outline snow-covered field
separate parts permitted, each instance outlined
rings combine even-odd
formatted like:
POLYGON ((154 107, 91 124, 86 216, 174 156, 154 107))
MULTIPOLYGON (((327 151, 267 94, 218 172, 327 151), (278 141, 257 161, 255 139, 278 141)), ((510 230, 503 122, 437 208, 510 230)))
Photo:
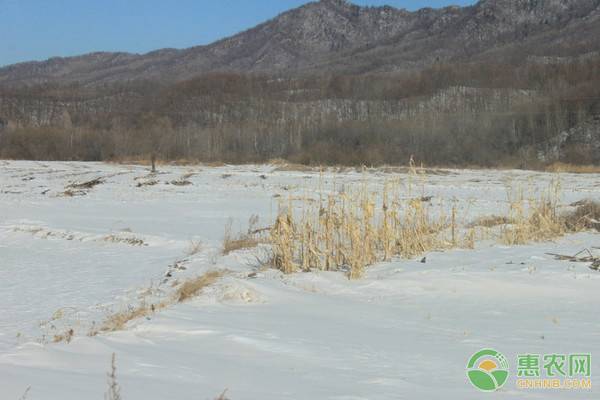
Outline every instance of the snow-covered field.
MULTIPOLYGON (((259 226, 267 226, 276 213, 280 199, 345 188, 366 182, 376 192, 389 178, 407 176, 380 170, 357 171, 279 171, 276 166, 161 167, 159 175, 149 178, 147 167, 84 163, 0 161, 0 399, 19 399, 28 387, 27 400, 75 400, 103 398, 112 352, 117 356, 117 374, 123 400, 179 399, 212 399, 226 389, 230 399, 469 399, 494 398, 533 399, 598 398, 599 390, 521 390, 516 387, 516 354, 592 353, 592 373, 600 369, 600 275, 585 264, 556 260, 546 253, 574 254, 586 248, 600 247, 600 235, 593 233, 570 235, 553 242, 507 248, 493 241, 479 242, 475 249, 428 253, 427 260, 399 260, 370 267, 365 278, 351 282, 342 273, 316 272, 285 276, 274 270, 255 270, 261 247, 223 255, 221 249, 224 230, 231 218, 234 231, 244 231, 252 214, 260 216, 259 226), (112 313, 171 294, 174 283, 215 269, 230 271, 191 302, 174 305, 149 317, 130 322, 127 330, 88 337, 87 333, 112 313), (464 368, 471 354, 488 346, 505 353, 512 367, 509 382, 496 394, 481 394, 469 384, 464 368), (102 177, 103 183, 71 196, 63 195, 69 185, 102 177), (51 343, 54 336, 73 329, 76 335, 70 343, 51 343), (187 179, 192 184, 181 186, 171 183, 187 179), (156 179, 156 185, 140 185, 156 179)), ((545 188, 555 175, 521 171, 446 171, 429 174, 425 180, 416 184, 418 193, 459 205, 462 224, 481 216, 507 213, 507 186, 545 188)), ((600 200, 600 175, 564 175, 560 175, 564 205, 583 199, 600 200)))

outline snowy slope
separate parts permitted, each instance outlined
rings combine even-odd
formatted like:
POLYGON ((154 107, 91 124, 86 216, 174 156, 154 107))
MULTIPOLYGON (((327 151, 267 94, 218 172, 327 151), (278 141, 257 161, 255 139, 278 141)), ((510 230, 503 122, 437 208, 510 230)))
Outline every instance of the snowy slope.
MULTIPOLYGON (((600 275, 585 265, 555 260, 545 253, 571 254, 600 245, 599 235, 591 233, 573 234, 558 241, 510 248, 489 242, 478 243, 477 249, 430 253, 425 264, 412 260, 400 260, 371 267, 363 280, 349 282, 343 274, 317 272, 287 276, 268 269, 250 277, 258 249, 221 256, 220 249, 224 227, 231 217, 236 230, 244 230, 251 215, 257 214, 265 225, 277 211, 277 199, 322 190, 337 190, 366 181, 375 192, 391 175, 380 171, 356 172, 276 171, 274 166, 164 167, 156 178, 158 185, 137 187, 137 182, 149 180, 146 168, 87 163, 0 162, 0 299, 4 307, 0 317, 0 399, 18 399, 29 385, 28 399, 102 399, 112 352, 117 354, 117 372, 124 399, 212 399, 227 388, 230 399, 314 399, 483 398, 468 382, 464 371, 469 356, 483 347, 495 347, 513 361, 519 353, 600 353, 600 322, 598 310, 600 275), (194 300, 131 323, 128 330, 88 338, 85 333, 108 314, 141 301, 148 293, 157 298, 168 295, 172 280, 216 269, 231 271, 194 300), (67 185, 100 177, 105 181, 81 196, 62 197, 67 185), (73 326, 77 334, 71 343, 47 344, 53 335, 73 326), (186 267, 165 281, 165 273, 177 260, 186 267), (166 184, 192 172, 189 186, 166 184), (202 242, 201 252, 190 254, 190 240, 202 242)), ((506 185, 518 183, 543 188, 554 175, 519 171, 447 171, 429 177, 414 191, 461 204, 465 222, 479 215, 500 214, 507 209, 506 185)), ((600 199, 600 178, 596 175, 562 175, 564 204, 587 198, 600 199)), ((512 379, 494 398, 594 398, 598 391, 518 391, 512 379)))

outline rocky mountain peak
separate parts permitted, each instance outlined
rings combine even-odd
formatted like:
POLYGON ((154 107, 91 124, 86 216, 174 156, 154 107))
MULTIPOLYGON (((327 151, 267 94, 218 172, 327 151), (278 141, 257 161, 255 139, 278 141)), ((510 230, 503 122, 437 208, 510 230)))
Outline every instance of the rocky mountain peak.
POLYGON ((466 7, 426 8, 413 12, 388 6, 376 7, 360 7, 347 0, 318 0, 286 12, 253 28, 209 45, 182 50, 158 50, 144 55, 101 53, 23 64, 0 68, 0 83, 74 82, 99 83, 140 79, 163 80, 185 80, 202 73, 222 71, 296 74, 329 72, 356 73, 391 71, 421 68, 435 62, 474 58, 493 51, 497 58, 517 47, 523 52, 543 57, 558 56, 557 49, 569 49, 578 54, 600 50, 600 42, 592 39, 600 34, 600 18, 594 17, 599 15, 600 0, 481 0, 475 5, 466 7))

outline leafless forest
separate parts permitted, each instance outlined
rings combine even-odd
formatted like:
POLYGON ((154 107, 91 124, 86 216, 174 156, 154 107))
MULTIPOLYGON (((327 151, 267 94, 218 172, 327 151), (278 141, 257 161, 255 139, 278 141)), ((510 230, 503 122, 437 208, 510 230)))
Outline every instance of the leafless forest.
POLYGON ((309 164, 405 164, 411 155, 427 165, 535 167, 557 161, 579 164, 594 164, 600 161, 597 135, 600 111, 600 55, 575 58, 539 60, 515 60, 503 63, 471 63, 437 64, 421 71, 383 74, 279 76, 225 73, 202 75, 194 79, 176 83, 141 81, 90 86, 75 84, 45 84, 0 88, 0 157, 14 159, 63 160, 124 160, 147 159, 153 154, 163 160, 216 161, 233 163, 262 162, 276 158, 309 164))

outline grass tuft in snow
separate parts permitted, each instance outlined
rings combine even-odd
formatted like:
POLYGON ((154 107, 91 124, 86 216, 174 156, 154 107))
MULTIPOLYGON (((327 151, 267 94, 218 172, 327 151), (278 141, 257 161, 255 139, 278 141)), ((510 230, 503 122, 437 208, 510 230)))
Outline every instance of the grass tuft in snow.
MULTIPOLYGON (((129 322, 140 318, 147 317, 172 305, 178 303, 183 302, 200 294, 204 288, 211 285, 224 275, 224 271, 210 271, 200 276, 188 279, 178 286, 172 295, 158 302, 149 303, 145 299, 139 305, 129 305, 126 310, 120 311, 109 315, 98 327, 94 327, 89 331, 88 336, 94 336, 103 333, 125 330, 129 322)), ((72 329, 71 334, 67 337, 57 341, 70 341, 73 335, 72 329)))
POLYGON ((88 336, 95 336, 101 333, 111 332, 123 330, 126 328, 127 323, 133 320, 151 315, 155 312, 168 306, 168 302, 164 301, 157 304, 148 304, 144 302, 137 306, 128 306, 127 310, 120 311, 110 315, 104 321, 98 328, 94 328, 89 332, 88 336))
POLYGON ((224 275, 222 271, 210 271, 201 276, 189 280, 183 283, 176 291, 175 298, 177 302, 183 302, 189 299, 198 295, 205 287, 209 286, 215 282, 224 275))
POLYGON ((70 343, 75 333, 73 329, 71 329, 73 328, 69 329, 63 333, 54 335, 53 340, 54 344, 55 343, 63 342, 70 343))
POLYGON ((259 229, 257 228, 259 217, 254 214, 249 220, 247 232, 234 235, 232 232, 232 221, 230 220, 225 228, 223 243, 223 254, 226 255, 232 252, 243 249, 253 248, 257 246, 261 243, 264 243, 268 241, 264 236, 264 232, 268 231, 268 229, 259 229))
POLYGON ((201 252, 203 248, 203 243, 200 241, 191 240, 190 243, 186 253, 188 256, 192 256, 197 254, 201 252))
POLYGON ((512 223, 503 227, 502 238, 502 243, 509 245, 518 245, 527 243, 533 241, 546 241, 564 235, 567 230, 564 220, 560 215, 558 211, 560 203, 560 181, 552 181, 547 189, 536 195, 532 194, 526 197, 523 188, 520 188, 515 191, 509 189, 508 193, 510 206, 508 219, 512 223))
POLYGON ((583 200, 572 205, 576 207, 576 209, 563 215, 564 220, 567 228, 573 231, 588 229, 594 229, 600 232, 600 203, 589 200, 583 200))

